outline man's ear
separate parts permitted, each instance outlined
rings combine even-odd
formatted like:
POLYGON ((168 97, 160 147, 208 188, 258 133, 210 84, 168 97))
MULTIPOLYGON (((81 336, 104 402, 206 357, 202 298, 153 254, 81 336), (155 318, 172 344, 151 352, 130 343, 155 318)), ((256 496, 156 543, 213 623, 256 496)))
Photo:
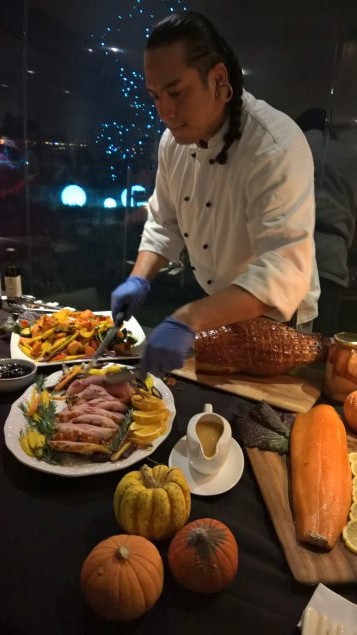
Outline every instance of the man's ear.
POLYGON ((211 70, 213 71, 213 75, 216 86, 219 86, 220 83, 229 81, 228 80, 228 72, 226 66, 221 62, 215 65, 211 70))

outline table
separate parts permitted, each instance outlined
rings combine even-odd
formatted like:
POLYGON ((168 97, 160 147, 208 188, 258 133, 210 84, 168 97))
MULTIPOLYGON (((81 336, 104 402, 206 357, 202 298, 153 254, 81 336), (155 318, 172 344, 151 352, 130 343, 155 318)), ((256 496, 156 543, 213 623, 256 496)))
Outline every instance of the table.
MULTIPOLYGON (((228 525, 239 545, 239 567, 235 579, 225 591, 215 596, 203 596, 186 591, 176 584, 168 571, 166 559, 168 542, 157 544, 165 563, 165 580, 163 594, 150 612, 132 623, 113 624, 96 617, 86 605, 81 596, 79 580, 81 565, 90 550, 100 541, 114 534, 121 533, 114 516, 112 505, 114 490, 124 471, 78 478, 65 478, 30 469, 19 462, 6 448, 3 433, 1 439, 0 481, 1 502, 0 581, 1 595, 0 632, 4 635, 100 635, 123 633, 127 635, 215 635, 223 631, 227 635, 296 635, 300 632, 296 625, 315 588, 298 584, 291 574, 246 456, 243 476, 236 486, 224 494, 208 497, 192 496, 191 520, 211 516, 228 525)), ((171 434, 147 461, 167 463, 171 449, 179 438, 184 435, 189 418, 202 410, 205 403, 212 403, 215 411, 229 418, 242 399, 179 379, 171 389, 175 399, 177 414, 171 434)), ((12 403, 20 394, 0 395, 0 421, 4 424, 12 403)), ((331 588, 355 603, 357 596, 356 585, 340 585, 331 588)), ((0 355, 8 356, 8 342, 1 340, 0 355)))

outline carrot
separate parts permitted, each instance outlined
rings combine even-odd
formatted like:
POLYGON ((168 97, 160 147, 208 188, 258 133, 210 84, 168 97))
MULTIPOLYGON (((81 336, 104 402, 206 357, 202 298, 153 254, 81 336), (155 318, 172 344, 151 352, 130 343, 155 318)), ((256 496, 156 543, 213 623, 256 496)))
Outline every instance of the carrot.
POLYGON ((293 512, 295 519, 296 532, 298 540, 315 545, 326 550, 332 549, 346 524, 351 502, 352 487, 345 427, 336 410, 331 406, 322 404, 312 408, 307 412, 296 416, 292 429, 290 444, 293 512))

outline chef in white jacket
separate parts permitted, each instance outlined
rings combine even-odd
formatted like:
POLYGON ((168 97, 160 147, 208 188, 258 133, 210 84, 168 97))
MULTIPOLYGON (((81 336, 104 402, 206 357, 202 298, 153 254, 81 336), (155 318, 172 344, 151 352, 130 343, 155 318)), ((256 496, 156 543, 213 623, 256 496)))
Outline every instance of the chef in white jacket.
POLYGON ((286 322, 295 314, 302 329, 316 317, 319 286, 313 237, 315 217, 314 198, 314 167, 311 153, 303 133, 289 117, 243 90, 242 71, 232 50, 205 17, 195 12, 172 14, 156 26, 148 39, 145 52, 145 68, 146 86, 166 127, 160 142, 155 190, 149 201, 149 211, 136 261, 129 278, 112 292, 112 316, 124 308, 126 320, 133 315, 144 301, 150 289, 150 281, 167 261, 178 261, 182 249, 186 247, 194 274, 206 295, 200 299, 183 305, 156 327, 149 338, 141 365, 142 373, 150 372, 159 376, 172 369, 180 367, 193 345, 195 332, 262 316, 286 322))

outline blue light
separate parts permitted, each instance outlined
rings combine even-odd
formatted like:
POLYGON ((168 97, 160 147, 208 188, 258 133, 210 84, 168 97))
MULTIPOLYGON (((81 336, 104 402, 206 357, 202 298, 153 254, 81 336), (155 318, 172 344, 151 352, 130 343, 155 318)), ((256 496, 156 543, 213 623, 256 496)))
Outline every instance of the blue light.
POLYGON ((111 209, 117 207, 117 203, 114 198, 109 197, 105 199, 103 204, 105 208, 111 209))
POLYGON ((129 205, 127 200, 128 198, 128 192, 127 188, 123 189, 122 193, 121 194, 121 202, 124 208, 125 207, 137 207, 142 206, 146 204, 146 201, 137 201, 135 205, 135 198, 133 194, 133 193, 138 192, 145 192, 145 188, 143 186, 139 185, 133 185, 131 188, 131 197, 129 205))
POLYGON ((70 185, 65 187, 62 191, 61 196, 61 200, 64 205, 73 206, 77 206, 81 207, 85 205, 87 198, 86 194, 83 188, 77 185, 70 185))

